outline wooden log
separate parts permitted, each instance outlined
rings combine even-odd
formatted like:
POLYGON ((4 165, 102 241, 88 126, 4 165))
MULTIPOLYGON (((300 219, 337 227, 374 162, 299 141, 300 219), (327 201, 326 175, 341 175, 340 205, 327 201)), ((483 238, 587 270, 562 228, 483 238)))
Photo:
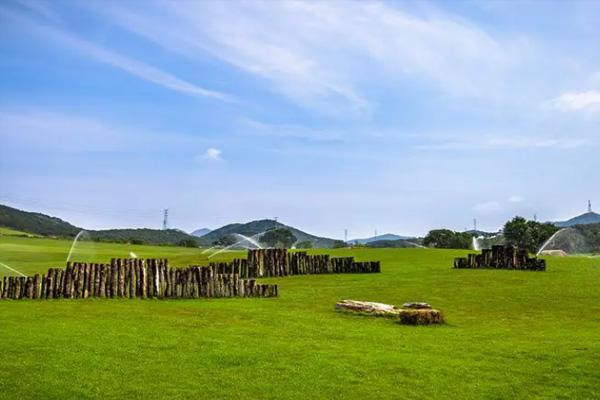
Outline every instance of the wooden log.
POLYGON ((8 278, 9 277, 5 276, 3 278, 3 283, 2 290, 0 294, 0 296, 2 299, 6 299, 8 296, 8 278))
POLYGON ((84 264, 80 263, 77 268, 77 289, 76 294, 77 298, 83 298, 84 284, 84 264))
POLYGON ((13 298, 12 294, 13 290, 13 277, 6 277, 8 278, 6 284, 6 298, 11 299, 13 298))
POLYGON ((142 265, 140 269, 140 297, 144 299, 147 298, 147 270, 145 265, 142 265))
MULTIPOLYGON (((32 279, 32 299, 36 299, 40 298, 41 283, 40 282, 40 276, 39 274, 35 274, 32 279)), ((2 298, 4 298, 3 292, 2 294, 2 298)))
POLYGON ((163 298, 163 293, 162 289, 164 280, 162 268, 162 261, 161 259, 157 259, 156 261, 154 281, 153 283, 155 295, 155 297, 159 298, 163 298))
POLYGON ((166 262, 162 261, 161 263, 160 270, 161 283, 160 284, 160 297, 163 298, 167 297, 167 286, 168 272, 168 268, 166 262))
POLYGON ((51 267, 48 271, 46 288, 47 290, 47 294, 46 298, 49 299, 53 299, 54 297, 54 278, 55 270, 51 267))
POLYGON ((63 298, 63 287, 64 271, 60 269, 57 269, 54 284, 54 297, 57 298, 63 298))
POLYGON ((105 298, 106 296, 106 291, 107 269, 107 265, 102 263, 99 267, 99 274, 97 291, 99 299, 100 298, 105 298))
POLYGON ((78 271, 79 263, 76 262, 72 264, 71 275, 71 285, 72 283, 71 292, 71 298, 77 298, 78 296, 78 288, 79 284, 78 280, 79 278, 78 271))
POLYGON ((18 277, 11 277, 11 298, 14 299, 19 299, 20 287, 18 277))
POLYGON ((136 270, 135 265, 130 265, 129 268, 129 297, 131 298, 135 298, 136 296, 136 270))
POLYGON ((118 295, 118 266, 116 262, 114 265, 111 265, 110 272, 110 297, 115 299, 118 295))
POLYGON ((26 278, 25 287, 25 297, 28 299, 33 299, 33 279, 32 277, 28 277, 26 278))
POLYGON ((90 265, 89 274, 88 295, 90 297, 95 297, 96 289, 96 272, 97 264, 95 263, 91 263, 90 265))
POLYGON ((81 286, 80 293, 80 297, 84 299, 88 297, 89 293, 88 289, 89 275, 89 263, 84 263, 81 265, 80 276, 81 286))
POLYGON ((46 299, 46 274, 42 274, 41 281, 41 286, 40 299, 46 299))
POLYGON ((123 266, 121 260, 119 260, 119 261, 115 267, 116 276, 115 281, 115 297, 122 298, 124 293, 124 271, 123 266))

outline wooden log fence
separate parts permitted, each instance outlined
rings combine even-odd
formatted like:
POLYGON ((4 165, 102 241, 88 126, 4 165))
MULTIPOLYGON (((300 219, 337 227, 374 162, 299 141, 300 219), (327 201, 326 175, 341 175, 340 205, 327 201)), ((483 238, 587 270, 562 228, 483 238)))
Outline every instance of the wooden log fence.
POLYGON ((482 249, 481 254, 468 254, 467 257, 459 258, 454 258, 454 268, 465 269, 511 269, 540 271, 545 271, 546 267, 545 260, 534 257, 529 257, 529 252, 525 249, 518 249, 512 246, 495 245, 490 249, 482 249))
POLYGON ((206 266, 191 266, 184 268, 171 268, 166 259, 130 259, 112 258, 109 264, 69 262, 64 269, 50 267, 46 274, 27 277, 4 277, 0 284, 0 299, 57 299, 114 298, 170 298, 247 297, 278 297, 278 287, 274 284, 261 284, 256 282, 255 278, 313 274, 354 273, 380 273, 380 261, 357 262, 351 257, 331 257, 327 255, 309 255, 305 252, 288 252, 284 249, 259 249, 248 251, 248 259, 235 259, 230 262, 211 263, 206 266))
MULTIPOLYGON (((185 268, 170 268, 166 259, 113 259, 110 264, 80 263, 68 263, 65 269, 51 268, 42 277, 38 274, 31 277, 23 277, 5 276, 0 283, 0 298, 7 299, 80 299, 92 297, 105 298, 165 298, 174 299, 178 298, 239 297, 278 297, 278 287, 274 284, 258 284, 255 279, 242 279, 240 274, 223 266, 216 268, 212 266, 192 266, 185 268)), ((238 267, 239 263, 231 263, 238 267)))
POLYGON ((305 252, 289 252, 285 249, 253 249, 248 251, 248 271, 252 277, 274 277, 294 275, 317 274, 346 273, 380 273, 380 261, 372 261, 360 262, 354 261, 354 257, 331 257, 328 255, 309 255, 305 252))

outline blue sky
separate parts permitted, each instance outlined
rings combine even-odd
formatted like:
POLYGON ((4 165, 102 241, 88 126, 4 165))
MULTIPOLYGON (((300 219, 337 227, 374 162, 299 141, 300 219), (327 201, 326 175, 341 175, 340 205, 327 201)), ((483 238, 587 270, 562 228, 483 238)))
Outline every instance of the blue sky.
POLYGON ((479 228, 494 230, 515 214, 547 220, 566 218, 584 211, 588 199, 600 206, 600 2, 478 2, 379 2, 205 1, 49 2, 26 0, 0 3, 0 203, 48 213, 88 228, 129 227, 160 227, 163 207, 170 210, 170 226, 188 230, 271 217, 314 233, 341 238, 346 227, 350 237, 368 236, 376 231, 416 235, 441 226, 462 231, 477 217, 479 228))

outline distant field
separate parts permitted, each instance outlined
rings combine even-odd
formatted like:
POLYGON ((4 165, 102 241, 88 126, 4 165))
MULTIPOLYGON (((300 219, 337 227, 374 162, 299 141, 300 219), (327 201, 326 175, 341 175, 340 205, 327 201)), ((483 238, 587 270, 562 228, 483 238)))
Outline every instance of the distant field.
MULTIPOLYGON (((0 262, 27 274, 45 272, 48 267, 64 267, 65 263, 73 242, 69 240, 63 240, 44 238, 27 238, 10 236, 0 237, 0 262)), ((186 266, 192 264, 201 264, 209 262, 208 257, 211 253, 204 253, 204 249, 169 246, 153 246, 104 243, 89 241, 80 241, 73 248, 70 261, 97 262, 109 262, 112 257, 130 257, 131 253, 140 258, 168 258, 172 266, 186 266)), ((240 257, 245 257, 245 252, 226 252, 215 255, 210 261, 226 260, 235 256, 240 257)), ((0 276, 7 272, 0 267, 0 276)))
MULTIPOLYGON (((300 399, 431 399, 485 398, 600 399, 600 260, 591 258, 549 258, 547 272, 487 270, 452 270, 451 260, 464 251, 411 249, 344 249, 321 251, 337 255, 354 255, 358 260, 381 259, 382 274, 309 276, 271 279, 280 285, 280 299, 149 300, 108 300, 0 301, 0 397, 17 399, 36 398, 77 399, 95 398, 300 399), (440 327, 406 327, 385 319, 352 316, 333 311, 335 301, 345 298, 369 300, 399 304, 410 300, 428 301, 445 312, 447 324, 440 327)), ((1 236, 0 241, 0 262, 27 273, 42 272, 49 266, 63 266, 71 243, 66 241, 1 236)), ((167 256, 173 265, 204 264, 207 256, 199 249, 83 243, 72 259, 88 261, 106 261, 115 256, 123 257, 133 252, 140 257, 167 256)), ((231 258, 236 254, 225 253, 221 259, 231 258)))
POLYGON ((26 232, 15 230, 13 229, 0 226, 0 235, 17 236, 35 236, 37 235, 33 235, 26 232))

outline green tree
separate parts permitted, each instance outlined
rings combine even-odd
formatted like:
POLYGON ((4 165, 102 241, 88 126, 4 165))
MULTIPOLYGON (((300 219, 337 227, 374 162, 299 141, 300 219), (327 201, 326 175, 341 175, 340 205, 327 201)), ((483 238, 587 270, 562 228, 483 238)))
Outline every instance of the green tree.
POLYGON ((296 243, 296 248, 303 249, 308 249, 313 248, 313 244, 312 241, 308 240, 304 240, 306 241, 303 241, 296 243))
POLYGON ((264 233, 259 239, 259 241, 269 247, 290 248, 297 240, 297 239, 289 228, 274 228, 264 233))
POLYGON ((184 239, 180 241, 179 241, 177 245, 183 247, 187 247, 191 248, 198 247, 198 243, 193 239, 184 239))
POLYGON ((334 240, 333 245, 332 243, 332 248, 342 248, 347 247, 347 245, 344 241, 340 240, 334 240))
POLYGON ((236 243, 237 242, 236 238, 232 235, 226 235, 219 238, 212 243, 212 245, 217 246, 230 246, 236 243))
POLYGON ((468 233, 457 232, 447 229, 436 229, 429 232, 423 240, 424 245, 430 247, 460 249, 467 249, 471 248, 472 242, 472 235, 468 233))
POLYGON ((522 217, 517 216, 506 223, 503 229, 503 235, 506 243, 517 247, 526 249, 531 252, 535 252, 559 229, 549 223, 541 223, 534 221, 529 221, 522 217))

